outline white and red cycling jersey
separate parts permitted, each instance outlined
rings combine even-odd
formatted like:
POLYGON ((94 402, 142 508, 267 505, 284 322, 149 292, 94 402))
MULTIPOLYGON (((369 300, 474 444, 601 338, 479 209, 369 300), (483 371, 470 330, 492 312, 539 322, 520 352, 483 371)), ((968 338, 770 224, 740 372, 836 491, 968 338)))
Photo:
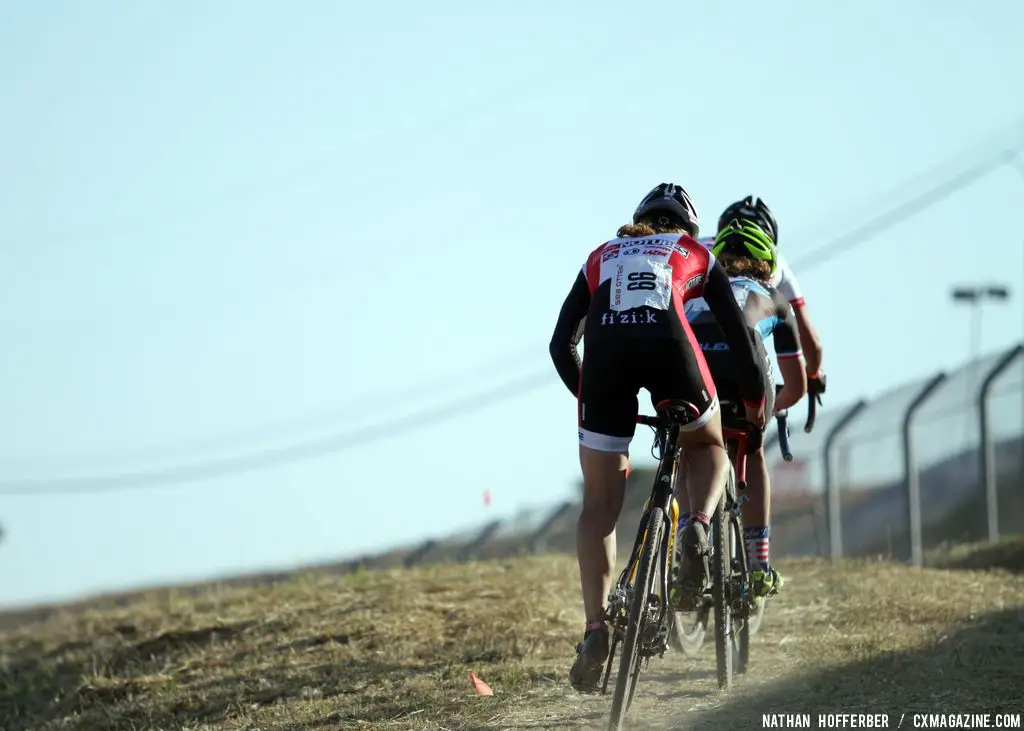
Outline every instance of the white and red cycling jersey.
POLYGON ((675 233, 653 235, 635 238, 616 238, 601 245, 589 255, 582 269, 591 297, 586 327, 587 340, 592 343, 605 337, 671 337, 683 340, 691 340, 683 305, 688 301, 703 296, 705 282, 715 262, 715 257, 708 248, 699 246, 690 236, 675 233))

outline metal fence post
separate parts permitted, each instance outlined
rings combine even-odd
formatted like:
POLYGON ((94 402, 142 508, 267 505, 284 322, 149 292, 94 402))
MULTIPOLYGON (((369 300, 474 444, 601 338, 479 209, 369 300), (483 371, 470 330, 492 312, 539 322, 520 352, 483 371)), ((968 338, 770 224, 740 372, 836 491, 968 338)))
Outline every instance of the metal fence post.
POLYGON ((546 549, 547 541, 547 536, 553 525, 569 511, 575 504, 571 501, 567 501, 554 509, 543 523, 533 534, 529 539, 528 546, 530 552, 536 554, 546 549))
POLYGON ((978 396, 979 442, 981 457, 981 483, 985 490, 988 531, 988 541, 997 541, 999 536, 997 476, 995 462, 995 444, 989 429, 988 418, 988 397, 990 389, 999 376, 1024 352, 1024 344, 1018 344, 1004 355, 985 376, 979 389, 978 396))
POLYGON ((911 564, 919 567, 923 565, 923 549, 919 475, 916 463, 912 437, 912 419, 919 408, 926 402, 929 397, 946 378, 945 372, 939 372, 925 384, 906 409, 902 423, 902 439, 904 476, 908 500, 908 519, 910 535, 911 564))
POLYGON ((835 471, 833 467, 833 445, 840 434, 868 404, 867 400, 861 399, 850 407, 838 420, 825 438, 822 453, 825 481, 825 499, 829 546, 829 555, 833 561, 837 561, 842 555, 842 544, 840 510, 839 489, 835 482, 835 471))
POLYGON ((485 526, 475 539, 472 540, 463 546, 456 555, 456 561, 460 563, 469 561, 478 550, 489 540, 502 524, 502 520, 495 520, 485 526))
POLYGON ((406 556, 403 562, 404 568, 410 568, 414 565, 422 561, 428 553, 429 553, 438 545, 438 541, 432 539, 428 539, 416 549, 406 556))

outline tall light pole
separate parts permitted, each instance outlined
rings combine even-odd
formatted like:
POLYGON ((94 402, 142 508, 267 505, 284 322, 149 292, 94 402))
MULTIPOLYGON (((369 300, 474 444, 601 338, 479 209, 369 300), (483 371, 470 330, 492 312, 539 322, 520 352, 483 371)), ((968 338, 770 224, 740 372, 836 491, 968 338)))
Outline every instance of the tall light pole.
MULTIPOLYGON (((1015 171, 1022 180, 1024 180, 1024 160, 1021 159, 1020 153, 1019 151, 1013 153, 1009 160, 1009 164, 1015 171)), ((1024 264, 1024 258, 1022 258, 1022 264, 1024 264)))
POLYGON ((1008 286, 997 284, 990 284, 988 285, 962 285, 955 287, 952 291, 952 298, 954 302, 968 304, 971 308, 971 316, 969 326, 969 347, 968 362, 973 361, 979 354, 981 346, 981 329, 982 323, 981 308, 986 300, 997 301, 1005 301, 1009 299, 1010 293, 1008 286))
MULTIPOLYGON (((1004 302, 1009 299, 1010 291, 1007 286, 1000 284, 989 284, 987 285, 961 285, 954 287, 951 294, 954 302, 968 305, 971 309, 971 316, 969 322, 969 350, 966 368, 970 369, 972 363, 980 354, 982 342, 982 307, 985 301, 1004 302)), ((963 437, 964 448, 968 448, 970 438, 971 422, 965 415, 971 413, 977 385, 977 374, 968 369, 965 387, 965 412, 963 437)))

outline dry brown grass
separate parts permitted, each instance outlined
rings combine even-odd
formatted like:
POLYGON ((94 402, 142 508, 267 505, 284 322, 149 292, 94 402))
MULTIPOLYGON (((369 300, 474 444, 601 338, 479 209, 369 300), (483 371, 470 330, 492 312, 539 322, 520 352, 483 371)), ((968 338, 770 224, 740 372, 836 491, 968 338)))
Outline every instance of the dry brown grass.
POLYGON ((952 545, 933 552, 927 557, 927 565, 939 568, 948 568, 985 571, 1002 570, 1018 573, 1024 573, 1024 536, 1006 536, 995 543, 980 543, 952 545))
MULTIPOLYGON (((567 686, 566 673, 581 624, 575 561, 566 555, 329 576, 312 572, 274 585, 220 587, 201 593, 165 590, 143 594, 129 605, 77 609, 0 635, 0 726, 4 731, 112 729, 533 729, 601 726, 608 707, 608 697, 580 697, 567 686), (467 676, 471 670, 492 685, 496 697, 476 697, 467 676)), ((712 647, 694 661, 668 655, 643 675, 632 715, 638 728, 759 728, 761 712, 961 710, 1013 709, 1024 681, 1024 578, 1007 571, 917 569, 886 563, 852 560, 837 567, 818 559, 779 562, 787 581, 753 646, 753 670, 725 697, 714 690, 712 647)))
POLYGON ((753 651, 756 673, 734 697, 717 697, 686 720, 688 728, 760 727, 761 714, 771 712, 871 712, 896 714, 890 721, 894 728, 901 713, 1021 711, 1020 688, 1024 687, 1024 579, 1002 570, 981 572, 914 568, 884 562, 846 561, 840 572, 823 561, 803 560, 786 565, 793 579, 773 606, 762 636, 758 636, 753 651))
POLYGON ((2 635, 2 671, 0 675, 0 728, 10 731, 25 729, 225 729, 342 728, 381 729, 465 728, 485 723, 511 698, 536 685, 562 680, 582 616, 575 597, 576 567, 569 557, 359 573, 346 576, 297 575, 292 581, 269 586, 215 590, 196 598, 171 590, 145 595, 124 608, 76 613, 2 635), (496 697, 477 698, 467 675, 470 669, 493 686, 496 697))

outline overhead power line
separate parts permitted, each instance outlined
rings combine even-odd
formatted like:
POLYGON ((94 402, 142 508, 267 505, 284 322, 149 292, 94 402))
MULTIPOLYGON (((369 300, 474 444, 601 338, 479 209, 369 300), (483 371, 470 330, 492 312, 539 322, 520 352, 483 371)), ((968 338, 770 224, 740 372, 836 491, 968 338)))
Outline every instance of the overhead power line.
POLYGON ((297 461, 319 457, 405 434, 479 411, 557 382, 553 369, 548 369, 517 378, 476 394, 350 432, 322 437, 297 444, 251 452, 243 455, 210 459, 189 464, 82 478, 59 478, 28 480, 0 481, 0 495, 55 495, 107 493, 201 480, 260 469, 297 461))
POLYGON ((1015 150, 1004 148, 1001 152, 960 172, 867 221, 856 228, 835 238, 795 259, 793 265, 796 269, 805 270, 833 259, 870 240, 879 234, 926 210, 1004 165, 1012 164, 1016 156, 1015 150))
MULTIPOLYGON (((479 410, 547 385, 555 378, 550 366, 544 371, 510 381, 469 398, 459 398, 442 405, 352 432, 313 439, 295 445, 252 451, 240 456, 209 459, 165 468, 122 472, 85 478, 64 478, 0 481, 0 495, 43 495, 111 492, 219 477, 321 456, 392 437, 479 410)), ((1013 164, 1021 144, 1008 144, 1003 142, 994 153, 992 147, 986 147, 983 155, 972 156, 970 164, 934 185, 870 219, 851 231, 829 241, 795 260, 795 268, 805 270, 846 253, 852 248, 918 214, 1005 164, 1013 164)))
MULTIPOLYGON (((371 414, 382 398, 374 393, 355 398, 343 404, 334 405, 316 414, 309 414, 302 418, 270 424, 256 425, 231 433, 197 438, 187 442, 143 446, 111 455, 93 454, 84 459, 71 456, 38 460, 0 463, 0 469, 20 472, 43 467, 51 472, 66 468, 88 469, 87 464, 92 463, 92 472, 104 469, 98 463, 165 460, 188 461, 217 452, 254 451, 256 444, 280 444, 317 433, 337 432, 341 425, 357 428, 359 424, 352 424, 353 415, 371 414)), ((451 393, 460 389, 470 375, 486 373, 490 380, 522 370, 526 366, 535 365, 538 353, 546 352, 546 345, 536 344, 505 355, 467 364, 464 369, 450 371, 444 375, 397 390, 388 390, 387 401, 400 403, 410 401, 422 403, 425 396, 440 392, 451 393)))

